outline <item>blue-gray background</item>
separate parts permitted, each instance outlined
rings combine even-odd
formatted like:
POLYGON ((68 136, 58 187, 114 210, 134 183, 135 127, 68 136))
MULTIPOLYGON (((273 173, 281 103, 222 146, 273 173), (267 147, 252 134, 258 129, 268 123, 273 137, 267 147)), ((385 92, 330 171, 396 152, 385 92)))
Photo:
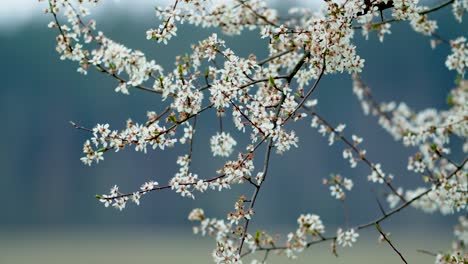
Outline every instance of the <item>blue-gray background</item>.
MULTIPOLYGON (((249 196, 252 190, 247 186, 236 186, 231 190, 220 193, 213 191, 197 195, 195 200, 185 199, 170 191, 163 191, 144 196, 139 207, 131 204, 122 212, 104 207, 94 198, 94 194, 107 193, 109 188, 117 183, 123 191, 134 191, 145 181, 153 179, 165 184, 176 173, 175 158, 186 151, 185 146, 163 151, 150 151, 145 155, 128 148, 118 153, 106 153, 104 162, 92 167, 85 166, 80 162, 82 143, 90 135, 74 129, 67 123, 71 120, 88 127, 108 121, 113 129, 121 129, 129 117, 138 122, 144 122, 146 111, 163 109, 159 96, 135 90, 128 96, 113 92, 116 80, 91 70, 86 77, 76 72, 77 64, 60 60, 55 50, 55 36, 59 33, 46 27, 49 18, 42 17, 14 30, 0 33, 0 111, 2 118, 0 161, 0 179, 2 207, 0 211, 0 231, 17 233, 26 230, 44 232, 62 230, 138 230, 148 228, 156 232, 174 230, 189 234, 191 229, 186 215, 195 207, 202 207, 209 216, 224 218, 239 195, 249 196)), ((361 163, 357 169, 350 169, 347 161, 340 158, 343 146, 339 141, 332 147, 305 121, 295 127, 300 139, 300 147, 281 155, 273 155, 269 177, 259 196, 253 228, 277 231, 273 228, 292 229, 296 224, 297 216, 302 213, 320 214, 332 233, 335 227, 344 225, 341 203, 330 196, 328 188, 320 182, 331 173, 339 173, 355 180, 355 189, 350 193, 346 202, 352 225, 366 222, 379 215, 376 196, 383 200, 384 187, 367 183, 368 168, 361 163)), ((432 51, 427 37, 413 33, 406 23, 392 24, 392 34, 385 37, 385 43, 380 43, 374 33, 367 42, 356 31, 356 42, 359 54, 366 60, 363 77, 379 101, 404 101, 417 111, 428 107, 447 108, 445 97, 454 84, 455 73, 447 70, 443 64, 450 48, 444 44, 432 51)), ((346 135, 354 133, 364 137, 363 145, 371 161, 382 163, 384 171, 396 175, 395 185, 414 187, 421 183, 421 177, 406 170, 407 158, 416 149, 409 149, 396 142, 376 124, 375 118, 363 115, 353 92, 349 75, 325 76, 314 96, 319 99, 318 111, 333 124, 346 123, 346 135)), ((173 68, 175 55, 189 52, 191 44, 210 35, 211 31, 184 25, 166 47, 145 39, 145 30, 158 24, 150 9, 138 18, 127 16, 125 10, 113 9, 98 19, 98 26, 106 35, 135 49, 139 49, 168 69, 173 68)), ((202 178, 211 178, 223 163, 223 159, 210 157, 208 145, 209 137, 215 132, 216 122, 212 111, 199 119, 198 132, 194 152, 193 170, 202 178)), ((444 233, 451 233, 451 226, 457 221, 455 216, 443 217, 438 214, 430 215, 408 209, 387 223, 389 230, 439 230, 444 233)), ((264 59, 266 41, 258 39, 258 32, 246 32, 240 37, 221 36, 236 53, 243 56, 253 53, 264 59)), ((460 24, 454 21, 448 8, 434 15, 439 21, 439 31, 446 39, 466 34, 467 23, 460 24)), ((240 139, 236 151, 242 151, 245 141, 240 139)), ((455 159, 461 159, 456 150, 455 159)))

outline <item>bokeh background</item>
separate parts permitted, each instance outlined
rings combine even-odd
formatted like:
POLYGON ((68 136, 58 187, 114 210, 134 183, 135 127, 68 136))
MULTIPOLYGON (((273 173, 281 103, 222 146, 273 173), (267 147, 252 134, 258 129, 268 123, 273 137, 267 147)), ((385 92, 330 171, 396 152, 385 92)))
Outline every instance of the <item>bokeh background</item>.
MULTIPOLYGON (((121 190, 134 191, 145 181, 156 180, 164 184, 176 173, 175 159, 187 150, 179 147, 166 151, 151 151, 147 154, 135 153, 130 147, 118 153, 106 153, 104 162, 88 168, 80 162, 82 143, 90 135, 69 126, 70 120, 88 127, 108 121, 114 129, 122 128, 127 118, 144 123, 147 110, 159 110, 163 108, 158 96, 135 90, 128 96, 113 92, 116 80, 91 70, 86 77, 76 72, 77 64, 60 60, 55 50, 55 36, 59 33, 46 27, 51 18, 40 12, 47 5, 33 1, 16 1, 0 0, 0 111, 1 117, 0 180, 2 207, 0 211, 0 263, 119 263, 138 262, 169 263, 209 263, 214 240, 193 236, 187 216, 192 208, 202 207, 209 217, 224 218, 240 195, 250 196, 250 186, 236 186, 231 190, 220 193, 212 191, 196 196, 195 200, 185 199, 170 191, 163 191, 145 196, 140 206, 130 205, 122 212, 104 207, 94 198, 95 194, 107 193, 114 184, 121 186, 121 190)), ((329 233, 344 225, 341 203, 330 196, 327 187, 320 182, 331 173, 338 173, 355 180, 355 188, 349 195, 346 203, 352 226, 369 221, 380 214, 375 197, 382 199, 385 190, 378 186, 367 183, 368 168, 361 165, 356 169, 350 169, 346 160, 341 159, 342 145, 338 142, 332 147, 305 121, 295 128, 300 138, 300 147, 280 156, 272 156, 271 173, 259 197, 252 230, 260 229, 283 235, 295 228, 298 214, 313 213, 321 216, 329 233)), ((406 23, 392 24, 392 33, 381 44, 373 33, 368 41, 355 34, 359 53, 367 61, 362 76, 379 101, 404 101, 417 110, 432 107, 446 109, 446 95, 454 85, 455 74, 447 70, 443 64, 450 48, 443 45, 432 51, 427 37, 413 33, 406 23)), ((333 124, 346 123, 346 134, 354 133, 365 137, 363 145, 372 161, 381 162, 384 170, 396 176, 395 184, 414 187, 421 183, 420 176, 406 171, 407 157, 415 151, 396 142, 376 124, 375 118, 363 115, 352 89, 350 77, 346 75, 325 76, 314 96, 319 100, 318 111, 333 124)), ((94 10, 99 28, 108 36, 134 49, 139 49, 169 69, 173 67, 175 55, 190 52, 190 45, 210 35, 212 31, 184 25, 167 47, 145 40, 145 30, 159 24, 151 8, 159 1, 120 1, 108 2, 94 10)), ((428 215, 409 208, 383 224, 384 231, 391 232, 396 244, 411 263, 430 263, 434 259, 415 250, 423 249, 435 252, 449 248, 453 225, 458 216, 428 215)), ((377 243, 378 232, 371 229, 362 232, 355 250, 340 250, 340 258, 332 256, 326 243, 308 250, 297 263, 369 263, 374 260, 383 263, 397 263, 400 259, 387 245, 377 243)), ((202 178, 212 177, 225 160, 209 155, 209 138, 215 131, 214 112, 199 119, 193 170, 202 178)), ((264 59, 266 41, 258 39, 258 31, 246 32, 240 37, 221 36, 236 53, 243 56, 253 53, 264 59)), ((433 15, 439 22, 439 31, 446 39, 467 34, 468 23, 457 24, 447 8, 433 15)), ((276 1, 275 5, 282 10, 301 1, 276 1)), ((271 257, 270 263, 290 263, 283 257, 271 257)), ((245 141, 240 138, 237 150, 242 151, 245 141)), ((454 152, 455 161, 461 156, 454 152)))

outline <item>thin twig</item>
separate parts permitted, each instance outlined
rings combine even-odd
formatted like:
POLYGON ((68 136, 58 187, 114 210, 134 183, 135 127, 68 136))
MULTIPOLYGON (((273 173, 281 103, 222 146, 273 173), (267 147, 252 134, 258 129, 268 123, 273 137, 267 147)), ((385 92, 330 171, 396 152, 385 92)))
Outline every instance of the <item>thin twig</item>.
MULTIPOLYGON (((453 0, 449 0, 437 6, 431 8, 424 11, 419 12, 420 15, 423 15, 431 13, 443 8, 453 3, 455 1, 453 0)), ((374 28, 387 23, 400 22, 404 20, 393 19, 389 19, 384 21, 376 23, 374 23, 366 26, 370 26, 370 28, 374 28)), ((365 26, 361 25, 351 27, 354 29, 361 29, 365 26)))
MULTIPOLYGON (((263 170, 263 175, 262 180, 255 189, 250 200, 249 211, 253 209, 259 192, 263 183, 264 182, 267 175, 269 165, 270 157, 271 150, 273 146, 273 139, 271 138, 270 137, 266 151, 263 170)), ((241 255, 243 246, 246 236, 247 233, 250 220, 246 218, 245 221, 244 227, 242 231, 242 235, 240 241, 238 252, 239 255, 241 255)))
MULTIPOLYGON (((368 223, 359 225, 354 228, 358 230, 369 228, 367 227, 373 226, 377 223, 379 223, 389 218, 393 215, 404 209, 410 205, 414 202, 420 199, 430 193, 434 188, 429 188, 428 190, 422 193, 410 200, 398 207, 389 212, 383 216, 376 219, 368 223)), ((321 236, 319 240, 312 241, 307 243, 306 248, 307 248, 313 245, 332 240, 336 240, 338 236, 325 237, 321 236)), ((261 247, 256 249, 256 251, 263 251, 267 250, 272 251, 285 250, 289 248, 286 246, 274 246, 270 247, 261 247)), ((449 179, 455 176, 458 172, 462 170, 465 165, 468 161, 468 158, 462 162, 460 166, 455 169, 446 179, 449 179)), ((243 257, 252 253, 252 251, 248 251, 240 256, 243 257)), ((443 183, 439 181, 435 186, 435 189, 439 187, 443 183)))
POLYGON ((432 256, 432 257, 436 257, 437 255, 438 254, 425 250, 419 249, 415 251, 417 251, 417 252, 432 256))
MULTIPOLYGON (((116 196, 108 197, 103 197, 99 195, 96 196, 97 198, 107 200, 111 200, 120 198, 124 197, 128 197, 134 195, 134 193, 124 193, 116 196)), ((161 186, 155 187, 151 189, 143 191, 139 191, 136 193, 140 194, 143 194, 149 192, 172 188, 172 185, 164 185, 166 186, 161 186)), ((226 177, 226 173, 219 175, 209 179, 203 180, 204 183, 208 183, 213 182, 219 179, 226 177)), ((265 141, 268 137, 264 137, 249 153, 250 154, 254 153, 265 141)), ((245 155, 241 162, 237 167, 238 167, 242 166, 249 157, 251 155, 245 155)), ((179 185, 190 186, 196 185, 198 183, 196 182, 192 182, 190 183, 179 183, 179 185)))
MULTIPOLYGON (((385 179, 384 176, 379 173, 375 168, 373 164, 370 160, 368 160, 366 156, 362 155, 360 151, 357 148, 350 140, 340 133, 337 132, 334 127, 323 118, 307 106, 302 106, 302 108, 308 111, 312 115, 316 117, 332 131, 332 133, 338 134, 341 141, 350 147, 353 152, 368 166, 371 170, 376 172, 379 178, 384 179, 385 179)), ((384 180, 384 182, 395 195, 399 197, 401 201, 406 202, 406 199, 399 193, 397 191, 393 185, 388 180, 384 180)))
POLYGON ((404 263, 408 264, 408 263, 401 253, 393 244, 387 237, 385 233, 382 230, 379 224, 380 223, 376 223, 375 225, 377 230, 392 248, 400 257, 404 263))
POLYGON ((273 60, 281 57, 292 52, 293 50, 294 49, 290 49, 273 55, 269 57, 258 62, 257 61, 257 65, 262 66, 267 63, 273 60))

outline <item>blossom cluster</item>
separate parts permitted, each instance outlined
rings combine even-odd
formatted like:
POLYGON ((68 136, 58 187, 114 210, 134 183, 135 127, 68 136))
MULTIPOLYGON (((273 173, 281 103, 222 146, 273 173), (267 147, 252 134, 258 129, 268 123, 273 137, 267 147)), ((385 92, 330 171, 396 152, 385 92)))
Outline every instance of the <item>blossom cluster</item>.
POLYGON ((213 258, 216 263, 242 263, 235 241, 239 234, 238 233, 239 231, 234 228, 233 223, 225 223, 224 220, 219 220, 215 218, 207 218, 204 213, 203 209, 197 208, 193 209, 188 218, 191 221, 195 221, 200 223, 199 226, 195 226, 192 231, 196 234, 214 236, 216 240, 216 247, 212 254, 213 258))
POLYGON ((162 150, 168 147, 173 147, 177 140, 174 136, 175 135, 174 130, 169 129, 160 126, 158 121, 153 122, 149 121, 146 125, 135 123, 129 118, 126 123, 126 128, 120 131, 116 130, 110 130, 109 124, 98 124, 91 130, 93 137, 85 142, 83 148, 83 152, 87 155, 81 158, 82 162, 89 166, 94 162, 98 163, 101 160, 103 160, 103 153, 109 150, 115 150, 116 153, 128 145, 132 145, 135 147, 135 151, 140 151, 146 153, 149 146, 153 149, 158 148, 162 150))
POLYGON ((98 195, 96 196, 100 202, 104 203, 104 206, 107 207, 111 205, 115 208, 121 211, 126 208, 126 204, 129 200, 137 205, 141 204, 140 203, 140 198, 145 194, 150 191, 156 190, 159 184, 155 181, 145 182, 140 188, 140 191, 136 191, 130 195, 124 195, 119 192, 119 188, 116 184, 111 188, 109 194, 98 195))
POLYGON ((346 196, 345 191, 344 193, 343 188, 349 191, 353 188, 354 184, 352 180, 348 178, 343 177, 339 174, 333 175, 334 174, 330 175, 330 179, 323 179, 323 184, 328 185, 330 185, 329 190, 330 188, 331 196, 334 197, 334 198, 344 200, 346 196))
POLYGON ((435 264, 454 264, 465 263, 468 259, 468 252, 465 251, 465 248, 468 242, 468 220, 466 216, 459 216, 459 224, 455 226, 454 230, 454 234, 457 239, 453 242, 451 251, 447 252, 441 252, 436 255, 436 259, 435 264))
POLYGON ((423 175, 424 181, 432 183, 432 187, 421 187, 403 192, 402 187, 395 193, 390 194, 387 198, 392 208, 396 206, 401 197, 405 197, 405 200, 411 200, 423 193, 427 193, 411 205, 427 212, 439 211, 444 214, 449 214, 465 210, 467 198, 467 188, 466 171, 461 167, 445 157, 451 153, 450 148, 451 137, 455 135, 463 140, 462 152, 468 152, 466 137, 468 135, 467 118, 468 114, 466 100, 468 93, 467 81, 461 81, 450 93, 448 98, 449 110, 442 111, 431 108, 416 112, 411 109, 404 103, 389 102, 379 104, 372 98, 369 88, 355 75, 354 80, 354 91, 360 101, 365 113, 371 113, 379 118, 379 122, 396 140, 401 141, 404 146, 411 147, 417 147, 418 152, 408 158, 407 170, 423 175))
POLYGON ((303 251, 307 247, 308 243, 308 236, 311 236, 312 239, 316 239, 322 235, 325 231, 325 227, 322 222, 319 216, 314 214, 307 214, 303 215, 300 215, 297 221, 299 225, 298 229, 293 233, 289 233, 287 237, 286 250, 286 255, 290 258, 296 258, 295 254, 303 251))
POLYGON ((350 229, 345 231, 341 229, 338 229, 337 234, 337 243, 342 246, 345 247, 352 247, 353 243, 355 243, 356 242, 359 235, 354 229, 350 229))

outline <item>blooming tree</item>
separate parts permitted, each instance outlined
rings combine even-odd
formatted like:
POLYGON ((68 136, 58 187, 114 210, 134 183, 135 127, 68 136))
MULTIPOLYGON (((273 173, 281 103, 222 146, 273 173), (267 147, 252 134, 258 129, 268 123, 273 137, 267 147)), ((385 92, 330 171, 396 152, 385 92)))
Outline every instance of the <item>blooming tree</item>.
MULTIPOLYGON (((252 192, 249 198, 242 196, 234 202, 234 209, 223 219, 207 217, 202 209, 196 208, 187 217, 196 224, 194 233, 213 236, 216 241, 212 256, 215 263, 241 263, 245 256, 254 255, 257 259, 251 263, 264 263, 271 252, 294 258, 302 251, 318 243, 331 242, 332 253, 337 254, 339 247, 350 247, 359 239, 359 230, 374 227, 404 263, 408 262, 379 224, 405 209, 413 207, 429 213, 438 211, 443 214, 466 213, 468 182, 466 160, 455 161, 451 155, 451 148, 460 148, 467 154, 468 82, 463 78, 468 65, 468 43, 464 35, 449 41, 437 32, 437 21, 431 19, 431 13, 451 7, 455 18, 459 22, 468 8, 468 0, 449 0, 433 6, 425 6, 417 0, 324 0, 320 11, 292 7, 285 17, 263 0, 173 0, 167 7, 156 7, 156 16, 161 22, 159 27, 146 30, 147 39, 161 45, 167 44, 176 36, 179 24, 188 23, 200 27, 218 29, 228 35, 240 35, 246 30, 256 30, 269 53, 268 58, 260 59, 253 55, 242 57, 234 53, 216 33, 192 46, 191 54, 176 57, 176 68, 165 69, 140 51, 131 49, 114 41, 96 29, 96 22, 88 17, 90 4, 98 4, 99 0, 49 0, 46 12, 53 18, 48 27, 58 30, 56 49, 62 60, 71 60, 79 63, 78 72, 85 74, 92 68, 116 79, 115 92, 129 94, 132 88, 155 94, 167 108, 161 112, 148 112, 145 122, 139 124, 129 119, 122 130, 112 130, 108 124, 97 124, 93 129, 72 123, 75 128, 90 132, 90 139, 84 142, 82 162, 88 166, 102 161, 107 151, 119 151, 127 147, 146 153, 150 149, 163 151, 179 145, 186 145, 187 153, 177 159, 178 170, 168 183, 146 182, 137 190, 122 193, 117 185, 112 187, 110 193, 96 196, 104 205, 123 210, 130 201, 139 205, 142 195, 169 188, 184 197, 193 198, 208 190, 224 191, 233 185, 242 184, 251 186, 252 192), (261 231, 252 232, 248 224, 255 219, 256 201, 265 181, 275 176, 269 169, 270 155, 285 154, 299 145, 299 137, 293 129, 303 125, 310 126, 327 139, 331 146, 336 140, 343 143, 342 155, 352 169, 359 164, 368 167, 368 181, 386 188, 389 194, 385 198, 390 208, 387 212, 379 201, 382 216, 359 225, 327 231, 319 215, 310 213, 300 215, 297 220, 298 228, 281 239, 261 231), (415 32, 426 35, 435 49, 439 44, 451 46, 445 64, 457 77, 457 86, 449 93, 449 110, 426 109, 418 112, 405 103, 380 102, 373 97, 370 89, 359 76, 365 65, 364 60, 357 54, 353 36, 357 32, 367 37, 375 32, 381 42, 390 31, 392 23, 406 20, 415 32), (352 75, 354 93, 365 115, 374 115, 382 127, 398 142, 418 150, 408 160, 407 170, 423 175, 420 188, 405 189, 393 183, 394 176, 384 170, 383 165, 366 154, 362 137, 345 133, 345 124, 332 125, 315 107, 319 101, 313 96, 323 76, 346 72, 352 75), (233 148, 238 144, 231 131, 224 131, 222 125, 209 141, 212 155, 228 159, 214 176, 199 176, 191 168, 193 139, 197 136, 197 117, 214 110, 220 120, 229 120, 241 132, 249 135, 249 144, 241 146, 242 152, 236 153, 233 148), (254 167, 254 159, 263 159, 263 167, 254 167), (454 137, 461 144, 449 144, 454 137)), ((468 218, 460 215, 460 223, 455 229, 456 240, 451 251, 434 253, 436 263, 467 263, 468 257, 463 248, 468 242, 468 218)), ((328 186, 332 197, 343 201, 353 190, 353 179, 333 174, 322 182, 328 186)))

